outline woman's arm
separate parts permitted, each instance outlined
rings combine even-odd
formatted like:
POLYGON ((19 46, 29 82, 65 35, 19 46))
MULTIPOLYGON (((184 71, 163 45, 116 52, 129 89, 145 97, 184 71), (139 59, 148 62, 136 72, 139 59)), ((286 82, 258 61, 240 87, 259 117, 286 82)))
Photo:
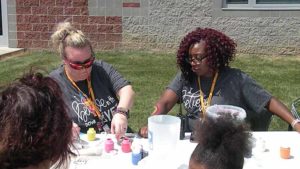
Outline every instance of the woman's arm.
MULTIPOLYGON (((171 110, 178 100, 178 96, 177 95, 174 91, 170 89, 166 89, 157 102, 155 106, 155 110, 151 113, 151 115, 155 115, 166 114, 171 110)), ((147 126, 144 126, 140 128, 139 133, 140 136, 146 138, 148 137, 148 130, 147 126)))
POLYGON ((135 93, 134 92, 131 85, 127 85, 125 86, 118 91, 117 94, 119 97, 119 103, 117 107, 119 108, 119 107, 123 108, 127 110, 131 110, 129 109, 131 108, 133 104, 134 98, 135 93))
POLYGON ((174 91, 170 89, 166 89, 157 102, 155 106, 155 109, 151 115, 167 114, 174 106, 176 104, 178 100, 178 96, 177 95, 174 91))
MULTIPOLYGON (((273 96, 270 100, 268 106, 267 104, 267 109, 270 111, 274 114, 278 116, 285 121, 290 124, 295 120, 295 118, 292 114, 284 104, 274 97, 273 96)), ((300 123, 296 123, 294 127, 295 130, 299 132, 300 132, 300 123)))
MULTIPOLYGON (((120 110, 127 112, 129 111, 133 104, 134 94, 134 92, 131 85, 127 85, 123 87, 117 92, 117 94, 119 97, 119 103, 117 107, 117 111, 120 110)), ((112 134, 116 134, 117 139, 119 138, 126 133, 127 129, 128 122, 127 117, 125 114, 119 113, 115 113, 112 120, 111 125, 111 132, 112 134)))

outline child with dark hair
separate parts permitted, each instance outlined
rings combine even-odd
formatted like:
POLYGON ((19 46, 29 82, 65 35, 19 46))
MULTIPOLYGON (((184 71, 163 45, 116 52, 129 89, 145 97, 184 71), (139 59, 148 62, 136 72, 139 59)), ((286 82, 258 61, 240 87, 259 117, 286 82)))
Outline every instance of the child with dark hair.
POLYGON ((200 122, 196 130, 196 139, 198 143, 191 156, 189 164, 189 169, 242 169, 244 162, 244 157, 250 153, 252 147, 252 143, 250 141, 251 134, 246 130, 248 130, 246 125, 242 123, 234 121, 228 117, 224 117, 216 119, 207 118, 200 122))
POLYGON ((0 168, 3 169, 46 169, 64 166, 68 160, 69 154, 75 154, 71 151, 72 131, 72 121, 68 116, 66 106, 62 98, 61 93, 62 93, 57 83, 49 77, 43 77, 43 75, 39 73, 29 73, 9 86, 0 93, 0 168))

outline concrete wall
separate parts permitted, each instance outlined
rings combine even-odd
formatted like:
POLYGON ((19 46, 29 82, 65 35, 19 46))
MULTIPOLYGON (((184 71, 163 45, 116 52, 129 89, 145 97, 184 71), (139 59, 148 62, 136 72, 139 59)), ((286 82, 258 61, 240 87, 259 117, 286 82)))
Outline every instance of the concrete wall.
POLYGON ((182 0, 178 1, 172 0, 148 0, 148 15, 123 16, 123 42, 130 46, 139 48, 162 49, 176 49, 182 37, 188 32, 192 30, 196 27, 210 27, 222 31, 237 41, 239 52, 245 53, 268 54, 300 54, 300 10, 234 10, 222 9, 222 4, 221 0, 182 0))
POLYGON ((51 48, 49 40, 53 27, 56 23, 68 18, 79 28, 83 30, 91 39, 96 50, 131 49, 162 50, 176 51, 182 37, 188 32, 197 27, 210 27, 222 31, 237 41, 239 52, 245 53, 268 54, 300 54, 300 10, 231 10, 222 8, 222 0, 9 0, 8 6, 10 34, 9 35, 10 46, 14 46, 22 48, 39 49, 47 49, 51 48))

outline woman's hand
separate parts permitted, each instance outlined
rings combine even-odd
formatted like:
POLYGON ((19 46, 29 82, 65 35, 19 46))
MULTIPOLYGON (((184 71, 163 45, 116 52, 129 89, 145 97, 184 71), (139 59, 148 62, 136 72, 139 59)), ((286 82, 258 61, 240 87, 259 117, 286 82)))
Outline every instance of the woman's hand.
POLYGON ((124 115, 120 113, 116 113, 113 117, 111 124, 111 133, 116 135, 117 140, 118 140, 123 136, 124 136, 127 130, 128 120, 127 122, 127 117, 124 115))
POLYGON ((148 136, 148 129, 147 125, 142 127, 141 127, 138 134, 142 137, 145 138, 149 137, 148 136))

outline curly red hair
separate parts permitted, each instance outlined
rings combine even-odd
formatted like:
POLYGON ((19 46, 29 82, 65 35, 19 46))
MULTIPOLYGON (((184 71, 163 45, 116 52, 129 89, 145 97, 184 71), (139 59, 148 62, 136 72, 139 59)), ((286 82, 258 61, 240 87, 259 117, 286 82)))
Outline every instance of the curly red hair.
POLYGON ((209 28, 196 28, 195 30, 187 34, 183 39, 180 44, 179 48, 177 52, 177 65, 181 70, 183 75, 186 80, 191 81, 194 75, 194 72, 192 72, 190 63, 188 63, 184 60, 189 57, 189 50, 191 46, 195 44, 200 42, 201 40, 205 41, 205 54, 208 58, 209 67, 215 70, 220 70, 225 67, 229 66, 229 62, 230 62, 234 59, 236 51, 236 44, 231 38, 227 36, 223 33, 213 29, 209 28))

